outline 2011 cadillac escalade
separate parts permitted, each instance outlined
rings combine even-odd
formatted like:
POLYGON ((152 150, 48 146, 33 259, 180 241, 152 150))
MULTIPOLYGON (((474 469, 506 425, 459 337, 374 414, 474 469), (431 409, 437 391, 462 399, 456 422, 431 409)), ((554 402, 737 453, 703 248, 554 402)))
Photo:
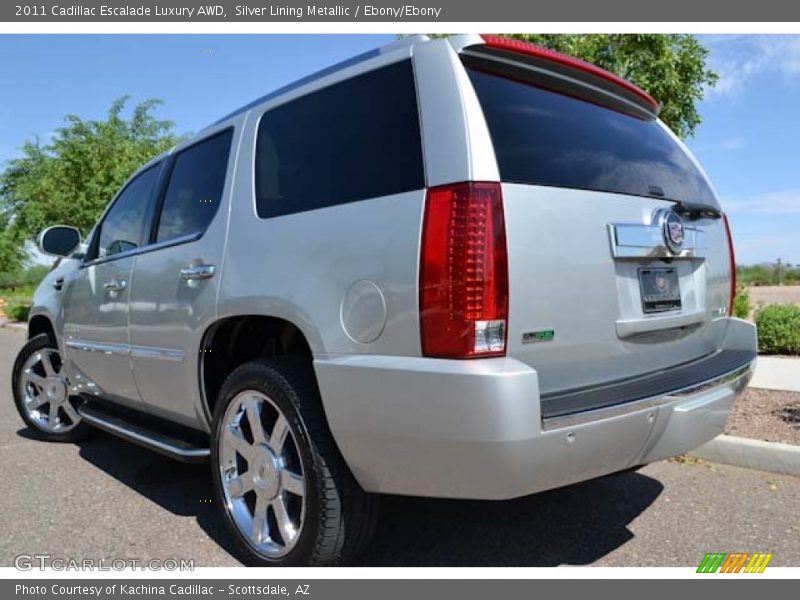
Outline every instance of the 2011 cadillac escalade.
POLYGON ((82 245, 77 230, 59 225, 41 233, 40 250, 64 258, 37 289, 29 323, 29 340, 14 365, 13 394, 27 426, 49 440, 78 440, 97 427, 184 461, 209 460, 218 502, 242 557, 249 563, 273 565, 343 565, 365 547, 375 522, 379 493, 474 499, 508 499, 624 470, 685 452, 720 434, 734 399, 747 384, 757 355, 754 326, 730 316, 735 286, 733 249, 724 213, 704 172, 685 147, 658 118, 659 105, 643 90, 592 65, 538 47, 492 36, 463 35, 444 40, 411 37, 322 71, 243 107, 139 169, 121 189, 82 245))

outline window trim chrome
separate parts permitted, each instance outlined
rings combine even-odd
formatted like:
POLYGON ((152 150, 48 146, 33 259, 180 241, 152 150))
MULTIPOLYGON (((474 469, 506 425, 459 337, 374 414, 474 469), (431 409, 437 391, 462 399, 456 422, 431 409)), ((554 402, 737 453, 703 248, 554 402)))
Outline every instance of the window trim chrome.
POLYGON ((150 244, 109 256, 97 258, 92 260, 83 262, 80 266, 81 269, 92 266, 107 263, 116 260, 135 256, 158 250, 191 242, 201 239, 205 232, 203 231, 156 243, 150 244))

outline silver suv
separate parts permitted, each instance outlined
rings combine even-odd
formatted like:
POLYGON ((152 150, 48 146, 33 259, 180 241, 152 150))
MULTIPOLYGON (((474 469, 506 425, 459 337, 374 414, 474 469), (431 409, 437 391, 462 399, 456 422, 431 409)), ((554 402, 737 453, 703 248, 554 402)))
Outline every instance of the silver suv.
POLYGON ((97 427, 182 461, 209 460, 218 503, 244 561, 264 565, 343 565, 365 547, 374 526, 379 493, 496 500, 518 497, 639 466, 693 449, 720 433, 734 399, 748 383, 756 356, 755 328, 730 316, 735 287, 733 251, 725 217, 705 173, 680 141, 657 119, 658 104, 641 89, 592 65, 533 46, 490 36, 464 35, 441 41, 415 36, 349 60, 254 101, 144 166, 121 188, 83 245, 72 227, 51 227, 38 238, 41 251, 64 258, 39 287, 29 321, 29 340, 14 365, 13 390, 18 410, 28 426, 48 440, 78 440, 97 427))

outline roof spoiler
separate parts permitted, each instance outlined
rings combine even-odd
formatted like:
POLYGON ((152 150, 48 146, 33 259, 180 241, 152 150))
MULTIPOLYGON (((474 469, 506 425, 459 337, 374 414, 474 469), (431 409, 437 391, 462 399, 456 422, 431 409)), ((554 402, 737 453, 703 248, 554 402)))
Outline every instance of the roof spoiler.
POLYGON ((554 91, 578 97, 645 119, 656 119, 660 110, 660 104, 646 92, 623 78, 589 63, 534 44, 502 36, 484 34, 479 36, 473 35, 455 36, 450 43, 467 64, 476 68, 545 87, 554 91))

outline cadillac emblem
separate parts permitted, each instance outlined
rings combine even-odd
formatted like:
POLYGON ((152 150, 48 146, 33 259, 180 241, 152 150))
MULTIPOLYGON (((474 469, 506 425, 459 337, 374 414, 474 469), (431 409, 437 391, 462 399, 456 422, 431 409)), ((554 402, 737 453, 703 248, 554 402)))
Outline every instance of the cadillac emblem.
POLYGON ((679 254, 683 248, 684 238, 684 229, 682 221, 679 215, 672 210, 668 210, 663 213, 662 223, 665 242, 670 251, 675 254, 679 254))

